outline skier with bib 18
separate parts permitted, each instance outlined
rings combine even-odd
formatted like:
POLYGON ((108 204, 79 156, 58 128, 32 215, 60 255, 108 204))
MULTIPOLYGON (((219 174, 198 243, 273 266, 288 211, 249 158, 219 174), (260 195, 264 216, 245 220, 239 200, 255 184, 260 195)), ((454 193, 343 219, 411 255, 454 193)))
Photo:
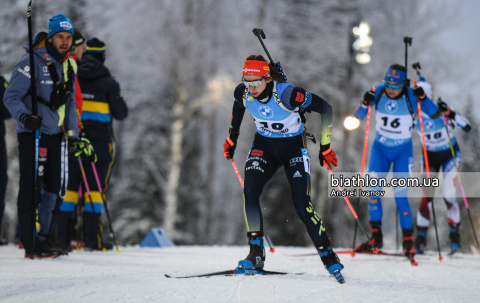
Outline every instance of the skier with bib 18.
POLYGON ((251 55, 247 59, 243 68, 242 83, 237 86, 234 93, 234 101, 230 134, 224 144, 224 154, 227 159, 233 159, 242 120, 246 109, 253 115, 257 132, 252 146, 248 155, 245 167, 244 200, 244 215, 247 227, 247 235, 250 247, 250 252, 247 257, 239 262, 239 266, 248 269, 260 269, 264 268, 265 254, 263 238, 263 221, 259 199, 265 185, 273 176, 279 167, 284 166, 290 187, 294 206, 317 250, 326 268, 330 274, 337 276, 344 267, 332 249, 331 241, 327 235, 322 221, 313 208, 310 197, 310 157, 307 149, 305 128, 299 110, 314 111, 322 115, 322 134, 320 156, 320 164, 326 163, 330 168, 337 165, 336 155, 330 146, 330 138, 332 123, 332 108, 330 104, 318 96, 284 81, 274 65, 268 62, 260 55, 251 55))
MULTIPOLYGON (((438 174, 441 167, 443 171, 443 195, 447 208, 447 215, 449 227, 449 232, 451 255, 460 249, 460 235, 459 231, 460 219, 460 215, 459 206, 456 199, 456 194, 457 174, 456 170, 460 165, 461 154, 453 129, 456 125, 464 131, 467 132, 471 130, 471 126, 468 120, 459 114, 455 112, 451 106, 439 99, 437 104, 445 119, 442 116, 436 119, 431 119, 423 115, 425 141, 430 172, 438 174), (451 148, 453 149, 455 157, 453 157, 451 148)), ((423 254, 426 244, 426 233, 430 223, 430 211, 432 206, 435 188, 425 188, 420 207, 417 214, 417 235, 415 242, 417 253, 423 254)), ((432 92, 431 84, 425 82, 425 78, 421 77, 418 85, 422 87, 429 98, 431 98, 432 92)), ((419 119, 416 120, 417 132, 419 129, 419 119)), ((423 169, 425 165, 425 161, 423 161, 423 169)))
MULTIPOLYGON (((363 119, 367 115, 369 105, 376 108, 376 135, 370 156, 369 177, 385 178, 393 163, 393 177, 398 178, 405 178, 410 177, 411 170, 413 163, 413 156, 411 135, 414 121, 413 117, 417 101, 421 103, 422 112, 433 118, 438 118, 440 113, 437 107, 426 95, 422 87, 416 85, 413 89, 404 85, 406 77, 406 71, 404 66, 395 63, 386 72, 383 84, 377 85, 372 90, 365 93, 363 103, 355 111, 356 118, 363 119)), ((413 220, 408 199, 408 187, 394 187, 395 201, 398 209, 399 219, 403 234, 403 249, 406 256, 412 259, 415 253, 413 238, 413 220)), ((368 206, 372 235, 372 243, 377 248, 383 248, 382 222, 383 211, 380 197, 369 197, 368 206)), ((372 250, 370 242, 363 242, 356 249, 357 251, 372 250)), ((370 190, 382 190, 381 186, 370 186, 370 190)))

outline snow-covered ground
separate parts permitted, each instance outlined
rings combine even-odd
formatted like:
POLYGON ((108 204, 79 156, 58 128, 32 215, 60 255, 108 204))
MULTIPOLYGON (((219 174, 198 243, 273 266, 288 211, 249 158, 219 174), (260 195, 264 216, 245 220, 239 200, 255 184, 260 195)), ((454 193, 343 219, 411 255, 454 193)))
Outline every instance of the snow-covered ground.
POLYGON ((414 267, 405 258, 362 255, 340 255, 341 260, 345 267, 343 274, 347 282, 341 285, 324 269, 319 257, 287 257, 281 254, 302 254, 315 252, 313 248, 275 247, 277 252, 267 254, 266 270, 300 272, 304 275, 268 276, 237 276, 184 279, 167 279, 163 274, 186 275, 231 269, 247 254, 248 246, 180 246, 169 248, 155 248, 121 247, 121 254, 114 252, 93 252, 75 251, 67 257, 45 260, 24 260, 22 251, 11 245, 6 247, 0 247, 0 302, 214 302, 432 302, 480 302, 480 256, 460 253, 452 258, 446 257, 440 263, 435 252, 416 258, 420 266, 414 267))

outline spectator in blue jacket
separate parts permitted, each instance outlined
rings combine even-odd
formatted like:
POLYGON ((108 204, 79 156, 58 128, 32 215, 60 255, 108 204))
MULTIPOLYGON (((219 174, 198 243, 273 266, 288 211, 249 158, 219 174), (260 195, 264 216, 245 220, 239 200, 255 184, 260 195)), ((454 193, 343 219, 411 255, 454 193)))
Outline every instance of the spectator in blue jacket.
MULTIPOLYGON (((122 96, 119 83, 113 78, 104 64, 106 56, 105 43, 96 38, 87 40, 85 53, 83 57, 77 74, 82 92, 83 100, 83 108, 81 116, 82 126, 81 136, 88 139, 92 145, 97 156, 96 168, 103 192, 108 189, 108 184, 114 161, 115 143, 112 128, 112 119, 123 120, 128 116, 128 108, 122 96)), ((82 155, 82 160, 91 193, 90 198, 85 192, 83 196, 85 203, 83 218, 84 245, 87 250, 97 250, 112 249, 112 244, 102 240, 101 235, 102 226, 100 221, 104 208, 105 195, 100 193, 92 167, 88 158, 82 155), (91 198, 93 203, 89 203, 91 198)), ((69 162, 69 181, 67 193, 61 208, 62 214, 58 230, 60 243, 63 247, 69 245, 71 241, 71 233, 68 232, 73 212, 79 199, 79 189, 82 182, 82 178, 78 161, 74 155, 70 153, 69 162)))
POLYGON ((38 116, 32 115, 31 76, 30 62, 28 53, 29 43, 25 47, 27 52, 18 62, 14 68, 11 79, 4 96, 4 104, 17 122, 17 135, 18 141, 20 178, 18 199, 17 204, 20 229, 20 239, 25 249, 25 257, 40 258, 56 257, 59 251, 51 245, 55 237, 53 232, 63 198, 59 195, 65 183, 61 162, 61 149, 64 132, 69 136, 69 141, 72 145, 77 147, 83 144, 78 138, 77 116, 74 98, 74 83, 77 66, 74 60, 70 58, 73 33, 73 27, 70 20, 61 13, 49 19, 48 33, 42 32, 38 33, 33 40, 33 47, 35 71, 36 92, 38 104, 38 116), (32 189, 34 177, 34 133, 38 129, 40 133, 38 153, 38 172, 36 178, 36 196, 39 197, 42 190, 41 206, 47 208, 50 212, 45 211, 46 217, 40 218, 41 228, 35 233, 34 247, 32 247, 32 239, 34 235, 34 227, 31 220, 37 206, 32 207, 33 193, 32 189))

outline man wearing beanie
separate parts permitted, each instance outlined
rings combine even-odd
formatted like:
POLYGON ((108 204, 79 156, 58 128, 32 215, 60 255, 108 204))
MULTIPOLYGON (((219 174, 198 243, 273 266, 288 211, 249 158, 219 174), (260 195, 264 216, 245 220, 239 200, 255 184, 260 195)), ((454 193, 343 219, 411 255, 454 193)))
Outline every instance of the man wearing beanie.
MULTIPOLYGON (((88 138, 95 150, 97 155, 96 170, 104 193, 108 188, 108 182, 114 161, 115 144, 112 131, 112 118, 119 120, 125 119, 128 114, 128 108, 121 94, 119 83, 111 77, 109 70, 104 66, 105 56, 105 43, 94 37, 86 42, 86 51, 79 66, 78 77, 83 97, 83 107, 81 118, 83 128, 81 134, 82 138, 88 138)), ((83 220, 84 230, 84 242, 86 250, 96 250, 111 249, 112 245, 102 240, 100 235, 101 225, 100 220, 104 208, 103 201, 105 197, 98 187, 92 167, 86 157, 82 157, 93 204, 93 210, 88 197, 86 196, 83 220)), ((69 166, 70 174, 67 193, 61 208, 64 218, 71 217, 79 197, 78 191, 82 178, 77 159, 71 157, 69 166)), ((61 245, 69 245, 71 238, 66 234, 60 237, 61 245)), ((62 220, 58 230, 67 230, 68 220, 62 220)))
MULTIPOLYGON (((73 37, 71 57, 78 65, 83 56, 85 49, 85 44, 86 40, 82 33, 77 29, 75 27, 73 37)), ((82 94, 78 79, 78 77, 75 77, 75 93, 74 97, 76 106, 77 117, 78 123, 78 132, 80 133, 82 128, 81 123, 81 114, 83 102, 82 94)), ((64 238, 66 233, 73 235, 74 230, 73 221, 73 217, 65 217, 62 212, 60 212, 59 221, 59 226, 65 226, 64 221, 67 220, 68 222, 68 229, 57 228, 57 238, 64 238)), ((60 249, 68 252, 72 251, 71 245, 61 245, 58 243, 60 249)), ((73 155, 77 152, 71 152, 68 156, 69 158, 72 157, 75 159, 77 158, 73 155)), ((69 162, 69 165, 79 166, 77 162, 73 163, 69 162)), ((70 169, 68 178, 70 179, 71 171, 70 169)))
MULTIPOLYGON (((447 209, 446 213, 448 221, 451 255, 457 252, 460 248, 460 233, 459 229, 460 221, 460 212, 456 196, 457 173, 456 168, 460 168, 460 162, 461 154, 458 143, 453 131, 456 126, 468 133, 472 128, 468 120, 458 113, 454 111, 454 108, 439 98, 437 102, 438 107, 442 114, 439 118, 433 119, 423 114, 424 135, 429 167, 432 177, 438 177, 441 168, 443 172, 443 196, 447 209)), ((435 187, 424 188, 423 195, 419 209, 417 213, 417 236, 415 240, 415 247, 418 254, 423 254, 426 246, 426 235, 430 222, 430 212, 434 197, 435 187)), ((432 89, 430 84, 421 76, 418 85, 423 88, 428 98, 432 98, 432 89)), ((421 139, 422 137, 419 119, 416 119, 416 129, 421 139)), ((422 170, 425 171, 425 161, 422 160, 423 164, 422 170)))
MULTIPOLYGON (((393 177, 398 178, 405 178, 410 177, 411 167, 413 163, 413 152, 411 134, 413 127, 415 112, 417 108, 417 101, 421 102, 421 112, 438 119, 440 113, 437 107, 426 95, 422 87, 417 86, 412 89, 404 84, 406 79, 406 70, 404 66, 393 64, 387 71, 384 78, 383 84, 377 85, 365 93, 363 103, 355 110, 355 115, 362 120, 367 114, 369 104, 375 109, 376 135, 370 156, 369 167, 369 175, 378 178, 385 178, 393 163, 393 177)), ((396 187, 394 191, 396 204, 398 209, 399 219, 403 234, 403 249, 406 256, 413 261, 415 251, 413 241, 413 219, 408 200, 408 187, 396 187)), ((372 235, 372 243, 377 248, 382 248, 383 244, 382 223, 383 211, 380 197, 368 197, 368 206, 372 235)), ((360 251, 373 249, 369 242, 363 242, 355 249, 360 251)), ((370 190, 381 191, 382 187, 369 187, 370 190)))
POLYGON ((66 181, 62 163, 62 142, 65 138, 64 133, 69 136, 69 143, 75 148, 87 146, 78 139, 78 133, 76 109, 74 98, 74 83, 77 66, 70 56, 73 35, 74 31, 70 20, 62 14, 50 18, 48 33, 41 32, 36 35, 33 41, 33 51, 34 55, 36 90, 38 106, 38 116, 32 115, 32 98, 30 92, 31 76, 30 62, 28 53, 29 43, 25 47, 27 53, 22 57, 14 67, 10 83, 5 93, 4 104, 17 122, 17 132, 19 155, 20 178, 18 199, 17 204, 20 229, 20 239, 25 248, 25 257, 40 258, 54 257, 58 255, 58 249, 52 247, 55 237, 53 233, 59 214, 66 181), (43 214, 39 219, 41 227, 35 232, 34 247, 32 247, 32 239, 34 235, 34 227, 31 221, 32 216, 36 209, 32 207, 33 192, 32 183, 36 178, 36 201, 41 201, 39 213, 43 214), (33 177, 35 169, 33 160, 36 156, 34 149, 34 133, 38 129, 40 133, 37 176, 33 177))

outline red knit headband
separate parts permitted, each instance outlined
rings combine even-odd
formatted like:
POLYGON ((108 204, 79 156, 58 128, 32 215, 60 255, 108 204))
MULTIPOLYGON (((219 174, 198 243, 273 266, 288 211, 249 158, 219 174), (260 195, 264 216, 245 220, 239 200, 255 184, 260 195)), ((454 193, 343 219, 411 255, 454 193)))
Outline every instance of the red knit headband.
POLYGON ((246 60, 245 64, 243 68, 243 76, 253 76, 270 77, 270 70, 268 62, 255 60, 246 60))

